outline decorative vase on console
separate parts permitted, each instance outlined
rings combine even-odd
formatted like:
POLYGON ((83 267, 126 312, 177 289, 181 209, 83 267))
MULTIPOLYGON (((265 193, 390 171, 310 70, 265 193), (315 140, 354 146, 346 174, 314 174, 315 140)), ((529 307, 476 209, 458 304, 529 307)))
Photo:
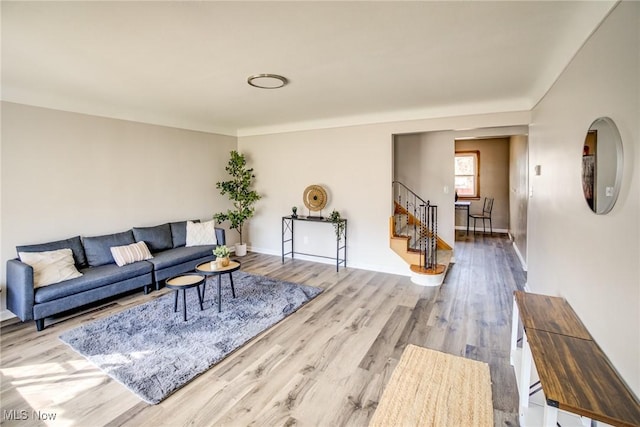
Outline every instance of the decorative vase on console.
POLYGON ((292 215, 291 215, 293 218, 297 218, 297 208, 298 207, 294 206, 292 208, 292 215))

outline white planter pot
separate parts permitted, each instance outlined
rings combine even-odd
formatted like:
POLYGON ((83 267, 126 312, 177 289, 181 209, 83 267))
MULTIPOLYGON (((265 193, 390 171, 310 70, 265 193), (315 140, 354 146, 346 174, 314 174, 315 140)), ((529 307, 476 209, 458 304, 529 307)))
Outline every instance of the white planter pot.
POLYGON ((245 244, 236 244, 235 247, 235 255, 239 257, 245 256, 247 252, 247 245, 245 244))

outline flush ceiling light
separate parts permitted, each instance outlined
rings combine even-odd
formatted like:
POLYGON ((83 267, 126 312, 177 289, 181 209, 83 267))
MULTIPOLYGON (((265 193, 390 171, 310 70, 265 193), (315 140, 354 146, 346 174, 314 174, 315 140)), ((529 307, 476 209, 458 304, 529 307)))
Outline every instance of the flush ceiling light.
POLYGON ((250 76, 247 80, 248 84, 255 87, 259 88, 268 89, 275 89, 283 87, 289 82, 285 77, 279 75, 273 74, 257 74, 250 76))

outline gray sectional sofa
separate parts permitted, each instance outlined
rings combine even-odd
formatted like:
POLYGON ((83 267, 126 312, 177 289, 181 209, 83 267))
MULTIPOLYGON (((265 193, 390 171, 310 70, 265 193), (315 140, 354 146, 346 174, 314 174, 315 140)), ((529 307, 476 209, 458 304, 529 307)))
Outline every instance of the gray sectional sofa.
MULTIPOLYGON (((23 321, 35 320, 38 331, 43 330, 45 318, 135 289, 143 288, 146 294, 153 285, 158 290, 165 279, 175 275, 192 271, 197 264, 215 259, 212 251, 216 245, 186 246, 186 221, 163 224, 153 227, 135 227, 124 232, 100 236, 82 238, 78 236, 60 241, 17 247, 17 252, 40 252, 71 248, 75 265, 83 276, 45 286, 34 288, 34 273, 33 268, 17 259, 7 260, 7 308, 23 321), (116 265, 110 250, 111 247, 131 244, 144 241, 154 258, 121 266, 116 265)), ((225 231, 220 228, 214 228, 218 245, 226 244, 225 231)))

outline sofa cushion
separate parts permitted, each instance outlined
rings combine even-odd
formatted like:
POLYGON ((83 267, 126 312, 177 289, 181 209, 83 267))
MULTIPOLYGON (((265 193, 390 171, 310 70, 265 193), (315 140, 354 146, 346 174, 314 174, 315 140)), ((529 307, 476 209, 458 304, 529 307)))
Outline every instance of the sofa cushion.
POLYGON ((151 252, 154 253, 162 251, 167 249, 171 249, 173 246, 172 236, 170 224, 165 224, 159 225, 152 227, 135 227, 132 229, 135 240, 138 242, 144 241, 151 252))
POLYGON ((115 264, 111 264, 83 269, 81 270, 82 276, 78 278, 73 279, 36 289, 35 296, 35 303, 41 303, 51 301, 89 290, 115 283, 146 274, 151 273, 153 267, 147 260, 134 263, 119 267, 115 264))
MULTIPOLYGON (((170 227, 171 231, 173 246, 174 248, 178 247, 182 247, 186 245, 186 229, 187 221, 181 221, 175 222, 170 223, 170 227)), ((201 222, 197 218, 196 220, 192 220, 192 222, 197 223, 201 222)))
POLYGON ((52 251, 36 252, 19 252, 19 256, 21 261, 31 266, 34 272, 34 287, 37 288, 68 280, 82 276, 82 274, 76 269, 74 260, 72 250, 67 248, 52 251))
POLYGON ((122 266, 139 261, 151 259, 153 257, 144 241, 142 241, 132 244, 123 246, 111 247, 111 253, 117 265, 122 266))
POLYGON ((106 235, 90 237, 85 237, 83 240, 83 244, 88 263, 88 265, 92 267, 115 263, 110 248, 116 246, 122 246, 135 243, 135 239, 131 230, 124 232, 106 235))
POLYGON ((186 221, 181 221, 179 222, 174 222, 170 223, 171 232, 172 236, 173 248, 186 246, 186 221))
POLYGON ((217 243, 215 229, 215 220, 211 220, 201 223, 195 223, 191 221, 187 221, 186 230, 186 247, 202 245, 216 245, 217 243))
POLYGON ((189 261, 196 260, 205 256, 209 256, 214 257, 212 252, 216 245, 203 245, 205 246, 181 247, 155 254, 153 259, 147 261, 153 264, 156 271, 189 261))
POLYGON ((87 260, 80 236, 76 236, 68 239, 46 243, 30 245, 24 245, 16 247, 17 252, 42 252, 68 248, 72 250, 75 263, 77 268, 83 268, 87 266, 87 260))

